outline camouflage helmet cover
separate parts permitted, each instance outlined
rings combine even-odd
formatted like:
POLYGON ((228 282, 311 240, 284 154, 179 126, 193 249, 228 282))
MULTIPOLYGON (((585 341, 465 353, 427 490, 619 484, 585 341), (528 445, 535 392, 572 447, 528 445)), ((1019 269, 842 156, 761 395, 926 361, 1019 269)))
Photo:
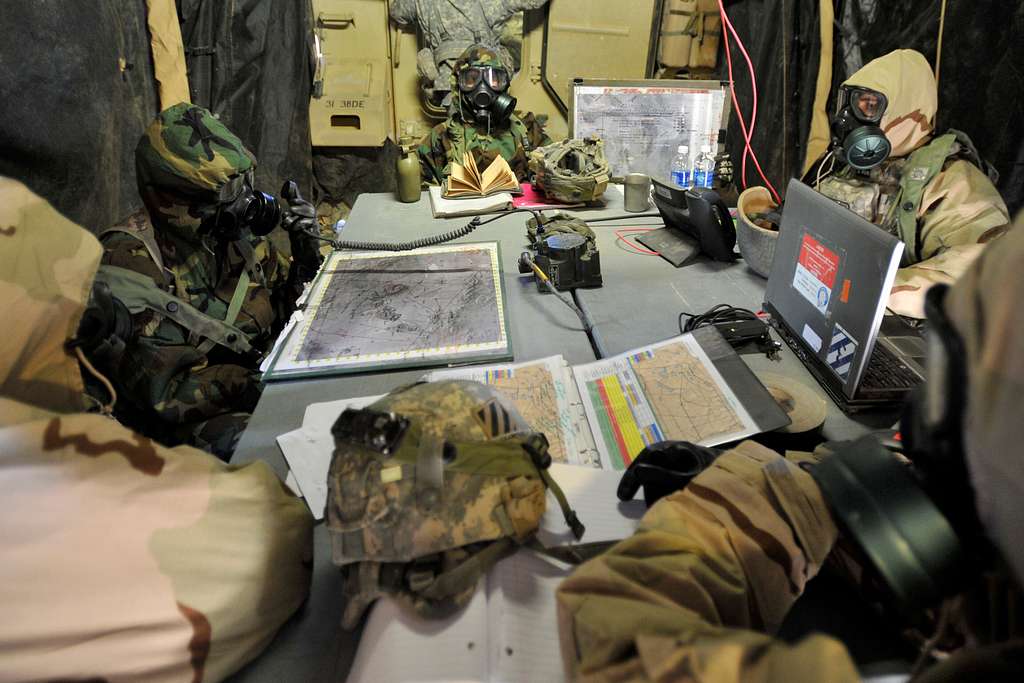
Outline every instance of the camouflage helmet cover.
POLYGON ((470 66, 501 68, 507 70, 508 66, 504 64, 498 50, 481 44, 476 44, 469 47, 458 57, 453 66, 453 74, 456 75, 463 69, 470 66))
POLYGON ((567 139, 533 150, 529 157, 529 168, 535 175, 535 183, 549 199, 567 202, 589 201, 599 198, 605 191, 610 178, 609 166, 604 153, 604 142, 599 138, 567 139))
MULTIPOLYGON (((530 430, 517 411, 487 385, 465 381, 447 381, 418 384, 397 390, 369 406, 366 411, 392 414, 408 420, 408 426, 394 452, 387 455, 340 436, 339 425, 335 426, 336 447, 328 474, 327 528, 331 536, 334 563, 344 567, 348 600, 344 622, 353 626, 365 608, 384 591, 423 614, 437 615, 465 603, 475 588, 476 576, 442 595, 423 594, 408 585, 414 567, 436 566, 443 570, 464 561, 499 539, 526 540, 536 529, 545 509, 545 484, 523 447, 530 430), (399 575, 403 579, 389 582, 386 577, 399 575)), ((424 569, 421 573, 432 578, 436 574, 424 569)))
POLYGON ((222 191, 231 180, 255 169, 255 158, 236 135, 229 130, 207 109, 186 103, 180 103, 161 112, 147 128, 135 150, 139 187, 151 186, 192 196, 206 196, 212 194, 218 199, 231 198, 221 196, 222 191))

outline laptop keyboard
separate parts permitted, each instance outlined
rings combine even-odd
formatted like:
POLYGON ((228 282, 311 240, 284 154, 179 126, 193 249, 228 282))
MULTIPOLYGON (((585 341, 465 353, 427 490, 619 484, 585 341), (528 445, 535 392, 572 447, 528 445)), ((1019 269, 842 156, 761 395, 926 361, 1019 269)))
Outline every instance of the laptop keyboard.
POLYGON ((876 343, 871 359, 862 377, 858 392, 876 390, 889 390, 911 388, 921 381, 916 373, 900 361, 896 355, 882 344, 876 343))

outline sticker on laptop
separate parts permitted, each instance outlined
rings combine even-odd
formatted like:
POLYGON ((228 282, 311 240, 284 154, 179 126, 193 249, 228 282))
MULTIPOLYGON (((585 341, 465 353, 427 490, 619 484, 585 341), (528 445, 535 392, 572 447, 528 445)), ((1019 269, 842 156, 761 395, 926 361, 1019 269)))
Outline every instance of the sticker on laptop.
POLYGON ((800 251, 793 281, 793 287, 822 314, 826 314, 839 267, 839 255, 807 233, 803 235, 800 251))
POLYGON ((858 344, 856 340, 840 325, 836 324, 834 329, 827 356, 826 361, 831 368, 845 382, 849 376, 858 344))
POLYGON ((805 324, 801 334, 803 338, 814 351, 816 354, 820 351, 823 339, 807 324, 805 324))

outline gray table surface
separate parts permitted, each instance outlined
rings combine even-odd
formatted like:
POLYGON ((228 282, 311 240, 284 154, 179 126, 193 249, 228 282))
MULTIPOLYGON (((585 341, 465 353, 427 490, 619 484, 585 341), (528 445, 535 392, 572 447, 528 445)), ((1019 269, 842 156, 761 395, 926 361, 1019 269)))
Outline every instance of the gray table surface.
MULTIPOLYGON (((660 218, 632 217, 590 224, 598 236, 604 287, 577 291, 577 298, 586 305, 610 355, 676 335, 680 310, 698 314, 720 302, 760 310, 765 282, 740 262, 729 264, 702 261, 677 269, 659 257, 633 253, 615 238, 616 228, 661 226, 660 218)), ((290 681, 341 681, 350 667, 360 635, 339 628, 343 604, 340 575, 330 562, 329 540, 322 523, 314 530, 315 556, 310 600, 283 628, 264 653, 230 680, 237 682, 290 681)), ((517 260, 525 245, 525 214, 514 214, 484 226, 458 242, 500 241, 513 349, 517 363, 560 353, 572 364, 595 360, 591 345, 575 314, 552 296, 539 294, 531 278, 518 275, 517 260)), ((280 382, 268 384, 233 457, 232 465, 263 460, 283 478, 288 468, 274 440, 279 434, 299 427, 307 404, 384 393, 423 374, 423 369, 280 382)), ((401 204, 390 194, 362 194, 355 203, 342 236, 354 240, 401 241, 451 230, 466 223, 467 218, 432 219, 429 199, 425 192, 418 203, 401 204)), ((830 439, 848 439, 893 422, 893 415, 871 415, 851 421, 827 397, 828 415, 823 433, 830 439)), ((760 355, 743 355, 750 368, 791 375, 824 396, 817 383, 785 345, 777 362, 760 355)), ((571 210, 583 218, 625 215, 620 188, 610 186, 605 209, 571 210)))

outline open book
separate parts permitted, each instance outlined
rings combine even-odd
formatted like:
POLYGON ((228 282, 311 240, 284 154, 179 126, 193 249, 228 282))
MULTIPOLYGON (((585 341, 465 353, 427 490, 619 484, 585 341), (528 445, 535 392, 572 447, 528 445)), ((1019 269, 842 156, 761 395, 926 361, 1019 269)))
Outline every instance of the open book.
POLYGON ((471 152, 467 152, 464 156, 461 164, 453 161, 450 174, 445 186, 444 197, 449 199, 467 197, 479 197, 501 192, 520 192, 520 185, 514 173, 506 160, 499 154, 481 174, 471 152))
POLYGON ((547 436, 552 460, 563 463, 596 466, 613 471, 623 471, 645 446, 664 440, 683 440, 711 447, 788 425, 789 419, 749 368, 714 328, 704 329, 591 363, 568 367, 561 355, 524 363, 459 368, 430 372, 425 378, 430 381, 458 378, 491 384, 511 401, 529 425, 547 436))

